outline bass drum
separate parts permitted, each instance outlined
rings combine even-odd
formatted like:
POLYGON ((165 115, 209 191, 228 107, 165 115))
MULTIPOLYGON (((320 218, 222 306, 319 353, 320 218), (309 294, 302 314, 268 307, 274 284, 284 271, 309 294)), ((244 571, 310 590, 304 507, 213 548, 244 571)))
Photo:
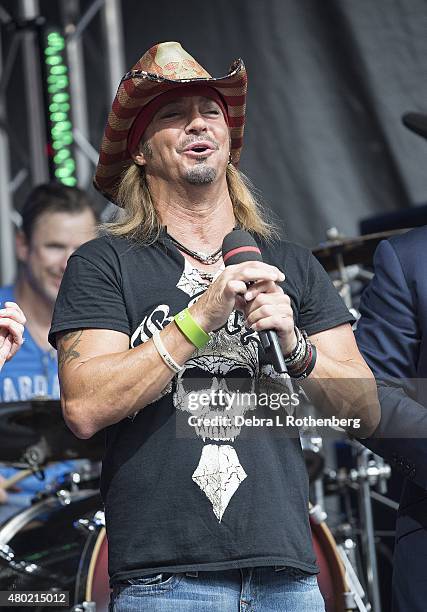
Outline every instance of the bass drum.
POLYGON ((334 538, 325 522, 318 523, 310 515, 310 522, 314 549, 320 571, 318 575, 318 581, 319 587, 325 602, 326 612, 344 612, 348 610, 345 601, 345 595, 349 590, 347 585, 344 566, 340 558, 334 538))
MULTIPOLYGON (((107 546, 103 514, 100 510, 101 502, 98 489, 69 492, 64 490, 35 504, 12 518, 0 528, 0 590, 69 591, 69 610, 96 610, 96 612, 107 612, 110 593, 108 577, 107 546), (83 602, 95 602, 96 608, 90 605, 83 607, 83 602)), ((52 606, 41 606, 33 608, 38 612, 53 610, 52 606)), ((27 611, 28 607, 22 607, 23 612, 27 611)), ((57 609, 64 610, 64 606, 57 609)))
MULTIPOLYGON (((0 530, 0 590, 24 590, 69 591, 71 609, 84 611, 83 602, 95 602, 97 612, 107 612, 110 593, 108 576, 107 545, 103 513, 98 510, 101 506, 99 492, 95 490, 70 491, 63 490, 35 504, 9 520, 0 530)), ((344 593, 348 591, 343 565, 338 554, 334 538, 325 523, 317 523, 310 517, 314 549, 319 567, 318 584, 324 598, 327 612, 346 612, 344 593)), ((50 612, 53 608, 40 606, 35 610, 50 612)), ((27 606, 21 610, 26 612, 27 606)))

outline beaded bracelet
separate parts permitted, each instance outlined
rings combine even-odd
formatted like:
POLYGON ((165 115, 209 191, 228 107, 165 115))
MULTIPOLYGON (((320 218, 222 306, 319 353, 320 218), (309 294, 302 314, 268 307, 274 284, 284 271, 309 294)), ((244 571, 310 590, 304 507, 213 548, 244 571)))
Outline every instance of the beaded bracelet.
POLYGON ((307 335, 305 331, 301 331, 295 326, 295 331, 297 338, 297 345, 289 355, 285 357, 285 363, 287 367, 291 369, 295 367, 299 368, 300 362, 303 362, 305 360, 307 352, 307 341, 306 343, 307 335))
POLYGON ((305 330, 300 331, 296 326, 295 328, 298 342, 291 354, 285 358, 285 363, 287 367, 289 375, 293 378, 299 380, 306 378, 314 369, 317 357, 317 351, 315 346, 310 341, 305 330))
POLYGON ((299 329, 295 325, 294 329, 297 339, 297 343, 294 349, 289 354, 285 356, 285 362, 286 364, 291 363, 296 360, 296 359, 301 348, 301 343, 302 335, 299 329))
POLYGON ((310 344, 311 348, 311 357, 309 362, 308 365, 305 370, 298 374, 296 374, 289 372, 290 376, 294 379, 298 380, 302 380, 306 378, 310 375, 314 368, 316 363, 317 357, 317 350, 315 346, 310 344))

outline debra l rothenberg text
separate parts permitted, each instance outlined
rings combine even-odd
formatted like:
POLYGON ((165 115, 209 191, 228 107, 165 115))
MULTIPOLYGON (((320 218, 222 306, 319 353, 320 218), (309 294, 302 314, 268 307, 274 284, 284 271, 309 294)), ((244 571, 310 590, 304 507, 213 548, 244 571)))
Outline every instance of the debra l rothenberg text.
POLYGON ((192 414, 188 419, 188 424, 193 427, 268 427, 327 428, 351 428, 356 429, 360 428, 360 419, 356 418, 339 418, 334 415, 330 417, 314 417, 310 415, 306 416, 298 417, 291 415, 284 415, 278 414, 273 418, 266 418, 253 415, 249 416, 239 415, 229 416, 217 415, 210 417, 198 417, 192 414))

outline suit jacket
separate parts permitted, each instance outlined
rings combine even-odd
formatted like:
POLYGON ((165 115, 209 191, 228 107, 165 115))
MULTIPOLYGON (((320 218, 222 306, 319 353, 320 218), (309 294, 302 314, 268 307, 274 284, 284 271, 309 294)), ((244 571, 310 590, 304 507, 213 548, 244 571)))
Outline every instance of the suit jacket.
POLYGON ((380 423, 374 435, 363 443, 407 476, 401 499, 396 526, 396 542, 393 583, 393 610, 401 612, 425 612, 427 604, 427 352, 427 225, 379 244, 374 257, 375 277, 363 294, 360 307, 361 316, 356 334, 358 346, 377 379, 382 413, 380 423))

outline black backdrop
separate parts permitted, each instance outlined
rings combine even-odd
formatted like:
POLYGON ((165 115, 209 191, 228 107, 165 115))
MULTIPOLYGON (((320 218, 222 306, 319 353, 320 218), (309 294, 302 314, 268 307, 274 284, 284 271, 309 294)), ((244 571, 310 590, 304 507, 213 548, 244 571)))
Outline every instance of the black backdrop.
MULTIPOLYGON (((416 205, 427 201, 427 142, 407 131, 400 123, 402 113, 409 110, 427 111, 427 0, 217 0, 207 3, 196 0, 122 0, 127 69, 155 42, 177 40, 215 76, 224 75, 234 57, 243 57, 249 74, 249 89, 244 151, 241 166, 276 213, 286 238, 312 246, 324 239, 326 229, 334 224, 347 235, 356 235, 359 219, 373 214, 416 205)), ((91 24, 84 37, 85 65, 90 104, 91 142, 97 148, 111 100, 107 90, 98 17, 91 24)), ((27 147, 22 77, 18 60, 15 76, 9 87, 7 99, 14 175, 25 163, 27 147)), ((53 23, 59 23, 58 5, 50 0, 40 0, 41 12, 53 23)), ((31 186, 28 179, 15 194, 17 209, 31 186)), ((3 0, 0 4, 13 15, 17 9, 17 0, 3 0)), ((10 34, 3 33, 3 53, 10 42, 10 34)), ((81 0, 82 11, 92 3, 81 0)))

